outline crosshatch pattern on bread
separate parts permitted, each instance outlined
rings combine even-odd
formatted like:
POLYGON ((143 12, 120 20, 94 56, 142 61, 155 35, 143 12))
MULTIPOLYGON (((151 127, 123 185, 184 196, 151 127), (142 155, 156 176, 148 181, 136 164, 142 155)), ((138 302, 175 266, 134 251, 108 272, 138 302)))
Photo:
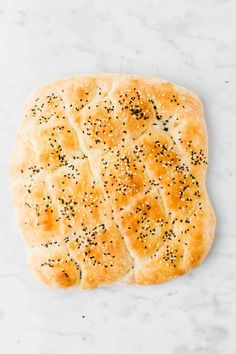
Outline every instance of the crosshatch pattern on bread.
POLYGON ((118 282, 141 284, 155 284, 164 282, 185 273, 199 264, 208 253, 214 236, 215 217, 206 192, 205 183, 207 159, 207 138, 202 103, 195 94, 172 83, 153 78, 124 75, 103 74, 83 77, 71 77, 48 84, 38 89, 27 102, 23 116, 10 166, 11 183, 19 222, 28 250, 30 268, 47 285, 55 287, 77 286, 84 290, 118 282))

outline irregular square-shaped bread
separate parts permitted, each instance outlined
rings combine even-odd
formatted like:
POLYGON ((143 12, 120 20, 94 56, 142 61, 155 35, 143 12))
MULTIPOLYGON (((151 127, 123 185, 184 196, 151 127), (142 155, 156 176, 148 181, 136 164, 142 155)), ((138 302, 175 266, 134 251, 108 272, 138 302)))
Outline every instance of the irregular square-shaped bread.
POLYGON ((48 285, 60 287, 78 286, 83 289, 92 288, 116 282, 126 282, 140 284, 155 284, 169 280, 186 272, 199 264, 209 251, 214 235, 215 217, 206 192, 205 181, 207 158, 207 137, 201 101, 190 91, 160 79, 125 75, 103 74, 83 77, 73 77, 51 83, 37 90, 27 103, 10 167, 12 187, 20 225, 29 253, 29 263, 33 272, 48 285))

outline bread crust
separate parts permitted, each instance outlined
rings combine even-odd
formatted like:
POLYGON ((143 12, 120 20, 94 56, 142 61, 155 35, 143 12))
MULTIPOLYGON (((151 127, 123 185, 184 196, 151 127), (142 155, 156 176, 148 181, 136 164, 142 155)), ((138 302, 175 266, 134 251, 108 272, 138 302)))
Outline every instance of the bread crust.
POLYGON ((30 268, 47 286, 62 287, 77 286, 82 289, 89 289, 117 282, 141 284, 155 284, 164 282, 183 274, 195 267, 205 258, 211 246, 214 235, 215 217, 205 187, 207 156, 207 136, 202 103, 198 97, 188 90, 169 82, 155 78, 115 74, 100 74, 81 77, 71 77, 48 84, 40 88, 31 96, 26 105, 10 165, 11 184, 20 227, 27 246, 30 268))

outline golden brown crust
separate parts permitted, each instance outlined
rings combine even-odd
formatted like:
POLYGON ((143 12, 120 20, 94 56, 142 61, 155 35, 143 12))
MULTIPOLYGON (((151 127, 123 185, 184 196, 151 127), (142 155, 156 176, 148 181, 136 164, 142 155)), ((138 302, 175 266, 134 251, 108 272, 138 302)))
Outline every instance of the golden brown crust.
POLYGON ((200 263, 209 251, 214 235, 215 217, 206 193, 205 180, 207 157, 207 137, 201 101, 190 91, 160 79, 122 75, 104 74, 84 77, 72 77, 49 84, 37 90, 27 103, 22 121, 10 167, 11 182, 20 226, 29 249, 29 261, 32 271, 50 286, 62 287, 77 286, 88 289, 116 282, 124 282, 142 284, 154 284, 163 282, 185 273, 200 263))

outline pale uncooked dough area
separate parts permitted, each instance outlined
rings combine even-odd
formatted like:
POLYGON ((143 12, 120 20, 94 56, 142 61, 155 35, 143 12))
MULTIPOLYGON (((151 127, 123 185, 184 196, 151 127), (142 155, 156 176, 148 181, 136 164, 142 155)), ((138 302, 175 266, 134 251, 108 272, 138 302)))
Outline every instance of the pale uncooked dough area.
POLYGON ((235 179, 236 167, 235 150, 236 112, 236 56, 235 33, 236 3, 232 0, 208 0, 204 1, 188 0, 151 0, 147 1, 131 0, 72 0, 68 1, 0 0, 0 7, 0 90, 1 94, 0 109, 1 118, 0 141, 1 200, 0 217, 0 278, 1 282, 0 301, 0 338, 1 352, 5 354, 78 354, 106 353, 111 354, 234 354, 236 350, 236 272, 236 232, 235 221, 236 187, 235 179), (118 285, 92 290, 50 290, 37 281, 28 270, 24 245, 20 234, 10 193, 8 171, 9 157, 14 145, 21 114, 27 97, 40 85, 59 78, 74 75, 95 74, 100 72, 121 73, 156 76, 176 83, 197 93, 204 103, 209 145, 209 160, 207 178, 207 188, 216 216, 216 237, 209 255, 202 265, 184 276, 165 284, 145 287, 138 286, 118 285))

